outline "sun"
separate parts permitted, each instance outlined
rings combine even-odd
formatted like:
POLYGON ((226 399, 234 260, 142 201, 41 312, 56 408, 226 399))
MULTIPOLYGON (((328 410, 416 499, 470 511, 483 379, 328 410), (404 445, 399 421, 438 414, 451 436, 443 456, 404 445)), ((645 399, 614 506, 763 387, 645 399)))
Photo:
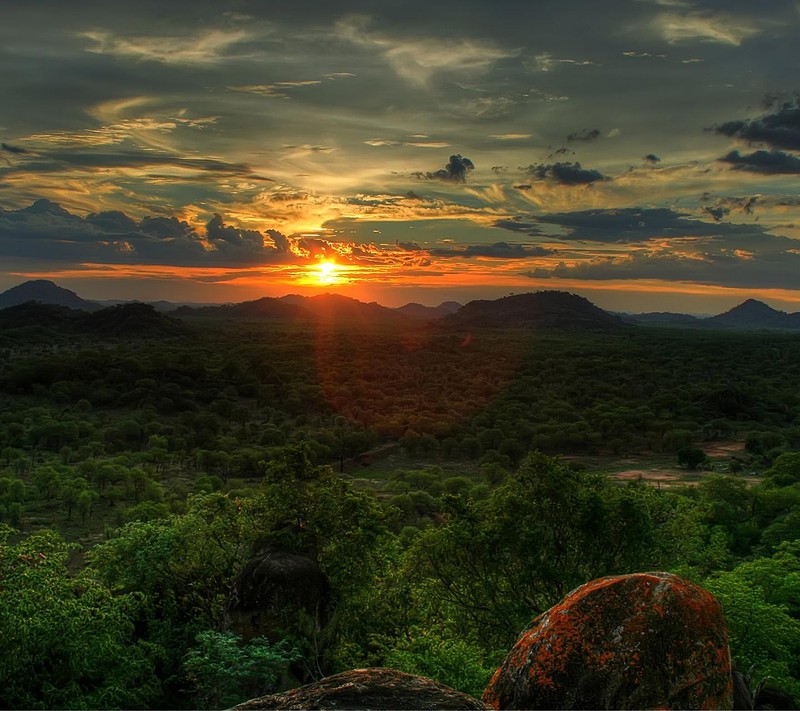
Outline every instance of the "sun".
POLYGON ((315 277, 316 282, 322 285, 327 285, 338 284, 343 281, 340 275, 341 268, 333 260, 324 260, 317 264, 312 266, 311 269, 315 277))

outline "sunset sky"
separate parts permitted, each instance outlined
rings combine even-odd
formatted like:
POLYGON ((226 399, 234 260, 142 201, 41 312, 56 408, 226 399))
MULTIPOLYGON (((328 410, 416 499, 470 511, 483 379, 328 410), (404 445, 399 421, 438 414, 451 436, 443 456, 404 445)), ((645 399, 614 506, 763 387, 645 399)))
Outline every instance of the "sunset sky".
POLYGON ((0 291, 31 278, 49 278, 87 298, 130 298, 209 302, 331 291, 392 306, 494 297, 540 289, 567 289, 612 310, 716 313, 752 296, 789 311, 800 311, 800 3, 780 0, 460 0, 419 1, 139 0, 135 2, 32 0, 3 3, 0 36, 0 291))

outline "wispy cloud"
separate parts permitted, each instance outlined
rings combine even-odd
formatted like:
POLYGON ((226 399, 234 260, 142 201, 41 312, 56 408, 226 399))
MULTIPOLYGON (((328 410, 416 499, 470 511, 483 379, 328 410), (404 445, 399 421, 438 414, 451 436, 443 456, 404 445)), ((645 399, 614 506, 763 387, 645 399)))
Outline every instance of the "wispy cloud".
POLYGON ((518 54, 518 50, 499 47, 492 42, 477 40, 471 38, 453 39, 439 37, 399 38, 369 30, 370 18, 362 15, 351 15, 336 23, 336 32, 339 37, 362 47, 376 49, 400 77, 413 84, 425 86, 435 74, 442 72, 453 73, 481 73, 487 71, 498 61, 518 54))
POLYGON ((653 21, 653 27, 666 41, 672 44, 694 40, 738 46, 748 38, 758 34, 762 31, 758 21, 753 18, 733 15, 726 13, 709 13, 692 11, 683 13, 673 12, 666 12, 658 14, 653 21))
POLYGON ((82 36, 93 43, 87 51, 99 54, 130 58, 143 61, 151 61, 168 64, 212 64, 217 63, 229 57, 229 50, 236 45, 252 39, 252 33, 243 29, 210 29, 191 35, 150 36, 146 35, 125 36, 104 30, 83 31, 82 36))

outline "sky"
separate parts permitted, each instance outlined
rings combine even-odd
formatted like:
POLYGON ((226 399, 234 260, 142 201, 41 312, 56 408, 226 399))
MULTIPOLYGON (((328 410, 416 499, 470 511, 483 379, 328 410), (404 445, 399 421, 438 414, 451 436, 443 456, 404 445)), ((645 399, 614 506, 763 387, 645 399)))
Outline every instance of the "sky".
POLYGON ((780 0, 437 0, 291 0, 26 1, 4 3, 0 43, 0 290, 33 278, 49 278, 87 298, 221 302, 330 291, 395 307, 411 301, 434 304, 546 289, 570 290, 610 310, 716 313, 752 297, 788 311, 800 311, 800 3, 780 0))

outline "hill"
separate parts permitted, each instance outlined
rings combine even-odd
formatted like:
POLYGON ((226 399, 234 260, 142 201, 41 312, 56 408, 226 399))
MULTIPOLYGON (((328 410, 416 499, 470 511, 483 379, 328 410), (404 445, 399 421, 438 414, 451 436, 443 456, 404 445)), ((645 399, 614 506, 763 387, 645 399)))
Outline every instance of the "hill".
POLYGON ((312 315, 315 320, 323 322, 340 322, 373 323, 385 321, 399 321, 405 319, 404 315, 396 310, 382 306, 374 302, 365 303, 356 299, 335 294, 327 293, 310 297, 294 294, 289 295, 279 298, 280 302, 300 307, 312 315))
POLYGON ((118 305, 90 313, 61 306, 28 301, 24 303, 0 310, 0 332, 7 334, 58 334, 62 336, 87 335, 103 338, 112 337, 142 337, 178 335, 186 332, 186 326, 180 321, 157 312, 152 306, 136 302, 118 305))
POLYGON ((394 310, 409 318, 420 320, 434 320, 442 318, 458 311, 462 306, 459 302, 449 301, 434 307, 427 306, 414 302, 409 303, 394 310))
POLYGON ((180 321, 160 313, 151 305, 138 302, 133 302, 110 307, 85 316, 79 323, 82 331, 101 336, 161 336, 178 335, 186 331, 186 326, 180 321))
POLYGON ((697 317, 692 315, 668 312, 650 312, 638 314, 618 314, 624 322, 639 325, 667 326, 682 327, 695 327, 702 324, 702 320, 697 317))
POLYGON ((726 312, 704 320, 705 325, 715 327, 746 329, 779 328, 785 327, 780 324, 789 314, 772 308, 766 304, 755 299, 749 299, 726 312))
POLYGON ((181 317, 205 317, 238 320, 280 320, 291 321, 311 318, 311 314, 301 307, 270 297, 264 297, 256 300, 216 306, 204 306, 198 307, 184 306, 178 307, 172 314, 181 317))
POLYGON ((586 330, 618 328, 624 325, 621 319, 602 310, 584 298, 570 293, 558 291, 541 291, 509 296, 495 300, 476 300, 468 303, 457 312, 447 318, 449 323, 463 327, 518 327, 586 330))
POLYGON ((30 302, 55 305, 85 311, 96 311, 103 307, 95 302, 86 300, 80 297, 74 292, 58 286, 54 282, 47 280, 30 280, 11 288, 0 294, 0 309, 6 308, 30 302))

